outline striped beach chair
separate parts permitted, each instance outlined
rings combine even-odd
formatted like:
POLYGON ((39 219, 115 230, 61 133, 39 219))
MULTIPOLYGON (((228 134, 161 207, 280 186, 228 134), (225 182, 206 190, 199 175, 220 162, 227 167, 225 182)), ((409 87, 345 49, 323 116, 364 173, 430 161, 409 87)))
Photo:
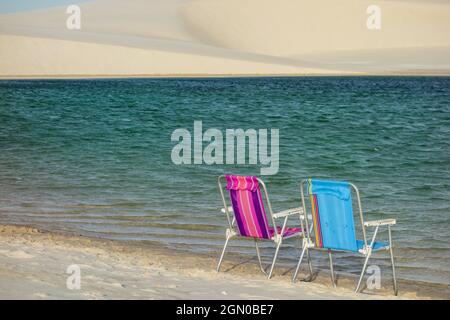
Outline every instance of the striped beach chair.
POLYGON ((286 239, 294 237, 302 237, 303 233, 301 228, 295 227, 296 228, 287 227, 288 216, 304 214, 302 207, 287 210, 273 214, 270 202, 265 184, 259 179, 253 176, 245 176, 225 175, 218 178, 218 183, 220 192, 223 202, 223 207, 221 211, 226 214, 228 222, 228 227, 226 231, 226 239, 217 267, 217 271, 219 271, 226 249, 230 239, 238 236, 254 240, 255 244, 256 252, 261 270, 269 279, 271 278, 281 244, 286 239), (267 240, 274 241, 276 245, 275 252, 269 274, 263 267, 257 241, 267 240), (225 181, 229 196, 231 206, 228 206, 223 188, 225 181), (263 190, 266 204, 269 212, 269 216, 267 216, 260 188, 261 186, 263 190), (275 221, 283 217, 284 219, 282 226, 278 226, 275 221), (270 220, 272 226, 268 225, 270 220))
POLYGON ((308 219, 301 219, 301 226, 306 230, 304 239, 302 252, 293 277, 293 281, 295 282, 304 254, 312 249, 324 250, 328 251, 330 267, 331 279, 333 286, 336 286, 333 269, 332 252, 337 251, 353 252, 361 255, 365 257, 364 265, 354 292, 358 292, 367 267, 368 260, 373 252, 382 250, 389 251, 391 260, 393 279, 394 295, 398 293, 393 252, 391 230, 391 226, 396 224, 396 219, 388 219, 365 222, 362 212, 359 192, 356 186, 351 183, 345 182, 310 179, 302 181, 301 186, 301 193, 303 209, 306 213, 305 188, 310 201, 313 225, 310 229, 308 219), (362 240, 358 240, 356 234, 352 200, 352 189, 356 195, 360 221, 362 229, 362 240), (376 242, 376 237, 381 226, 387 226, 388 232, 388 242, 376 242), (367 235, 366 228, 374 228, 373 234, 370 242, 367 241, 367 235), (313 229, 314 236, 311 235, 313 229))

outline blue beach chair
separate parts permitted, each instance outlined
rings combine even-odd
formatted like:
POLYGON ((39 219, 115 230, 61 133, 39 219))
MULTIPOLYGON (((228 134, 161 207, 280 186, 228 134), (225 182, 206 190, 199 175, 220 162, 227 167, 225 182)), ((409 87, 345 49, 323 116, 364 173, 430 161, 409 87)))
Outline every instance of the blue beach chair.
POLYGON ((348 182, 328 181, 311 179, 301 181, 301 193, 303 209, 306 213, 306 205, 304 191, 306 186, 311 204, 312 218, 313 225, 309 228, 309 223, 307 218, 301 219, 301 223, 302 229, 306 231, 303 244, 302 252, 293 277, 293 281, 295 282, 305 252, 309 255, 309 250, 313 249, 324 250, 328 251, 332 284, 336 286, 334 275, 332 257, 332 251, 342 251, 358 253, 365 257, 364 265, 356 287, 354 292, 358 292, 366 270, 367 264, 372 252, 384 250, 389 251, 392 265, 394 295, 398 293, 393 252, 391 232, 391 226, 396 224, 396 219, 388 219, 366 222, 363 217, 359 192, 356 186, 348 182), (358 240, 356 236, 355 225, 352 202, 352 188, 356 194, 362 232, 363 240, 358 240), (376 237, 380 226, 387 226, 388 232, 389 242, 376 242, 376 237), (374 228, 373 236, 370 242, 367 241, 366 228, 374 228), (314 238, 310 235, 314 229, 314 238))

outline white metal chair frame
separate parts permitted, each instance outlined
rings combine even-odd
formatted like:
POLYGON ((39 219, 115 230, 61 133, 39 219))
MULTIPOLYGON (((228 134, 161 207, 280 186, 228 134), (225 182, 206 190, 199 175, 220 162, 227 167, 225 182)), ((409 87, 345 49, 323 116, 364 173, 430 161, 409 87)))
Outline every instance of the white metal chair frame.
MULTIPOLYGON (((254 238, 255 246, 259 264, 261 271, 271 279, 279 250, 282 244, 283 240, 294 237, 298 235, 302 238, 304 233, 303 228, 300 234, 295 234, 287 237, 283 237, 284 232, 287 225, 288 218, 293 215, 299 214, 301 216, 303 215, 304 209, 300 207, 286 210, 277 213, 273 213, 267 190, 263 181, 257 178, 258 182, 262 187, 270 216, 271 221, 275 231, 274 236, 270 239, 261 239, 264 240, 270 240, 274 241, 276 248, 269 273, 266 272, 262 264, 258 243, 259 238, 254 238), (280 234, 278 232, 278 227, 276 223, 276 219, 284 218, 280 234)), ((248 239, 249 237, 240 236, 239 232, 236 228, 236 223, 232 207, 227 205, 224 193, 222 180, 226 177, 222 175, 218 177, 218 184, 224 207, 220 210, 227 215, 228 227, 226 230, 226 240, 216 269, 218 273, 229 241, 232 237, 240 237, 248 239)), ((308 258, 311 274, 312 276, 312 266, 310 260, 309 253, 308 258)))
MULTIPOLYGON (((349 183, 351 187, 356 193, 360 219, 362 229, 364 244, 364 248, 359 250, 360 254, 365 257, 364 265, 355 289, 355 293, 359 292, 360 286, 365 273, 369 258, 374 251, 389 250, 390 254, 392 270, 394 295, 398 295, 398 289, 396 277, 393 249, 391 230, 391 226, 396 224, 396 219, 385 219, 365 222, 364 220, 358 188, 354 184, 349 183), (380 226, 387 226, 388 230, 388 236, 389 242, 388 246, 375 250, 373 248, 378 231, 380 226), (366 233, 366 227, 374 227, 375 229, 370 244, 368 244, 366 233)), ((319 248, 315 246, 315 242, 311 238, 312 225, 310 230, 308 220, 302 216, 301 223, 302 230, 306 230, 303 241, 303 247, 292 281, 295 282, 297 277, 300 266, 305 253, 305 250, 309 257, 309 249, 328 251, 330 267, 331 280, 334 287, 336 287, 336 285, 333 268, 332 255, 332 251, 341 251, 339 250, 332 250, 325 248, 319 248)), ((306 212, 306 205, 304 193, 304 186, 307 180, 302 180, 300 186, 302 202, 303 212, 306 212)), ((309 214, 307 218, 311 218, 309 214)))

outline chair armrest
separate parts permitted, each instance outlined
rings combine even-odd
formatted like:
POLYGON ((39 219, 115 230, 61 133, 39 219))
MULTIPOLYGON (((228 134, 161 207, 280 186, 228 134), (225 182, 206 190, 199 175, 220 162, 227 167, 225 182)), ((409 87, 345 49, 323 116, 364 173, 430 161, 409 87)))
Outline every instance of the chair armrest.
POLYGON ((364 222, 364 226, 371 227, 381 226, 388 225, 394 225, 396 224, 396 220, 394 219, 384 219, 382 220, 377 220, 364 222))
POLYGON ((303 208, 299 207, 295 208, 294 208, 286 210, 279 212, 278 212, 274 214, 273 215, 274 218, 280 218, 285 217, 296 214, 302 214, 303 212, 303 208))
MULTIPOLYGON (((233 213, 234 212, 232 207, 230 205, 228 208, 228 212, 233 213)), ((221 211, 222 213, 226 213, 226 212, 225 208, 222 208, 221 211)))

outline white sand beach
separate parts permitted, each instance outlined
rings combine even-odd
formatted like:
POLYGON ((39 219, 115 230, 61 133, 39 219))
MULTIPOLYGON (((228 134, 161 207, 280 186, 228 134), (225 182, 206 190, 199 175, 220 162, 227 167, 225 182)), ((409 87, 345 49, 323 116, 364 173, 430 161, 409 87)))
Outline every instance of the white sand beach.
POLYGON ((370 30, 366 27, 367 9, 373 1, 359 0, 319 0, 315 1, 297 0, 159 0, 145 1, 94 0, 81 3, 81 30, 66 29, 66 6, 21 12, 0 14, 0 78, 21 77, 166 76, 243 75, 312 75, 397 74, 450 74, 450 3, 441 1, 384 0, 376 1, 381 10, 381 30, 370 30))
POLYGON ((290 283, 291 270, 277 269, 273 279, 268 280, 259 271, 255 261, 227 258, 220 273, 215 272, 216 257, 205 255, 195 255, 184 252, 165 249, 159 245, 146 245, 46 232, 30 227, 0 225, 0 299, 414 299, 447 298, 436 292, 418 292, 402 285, 398 298, 392 295, 391 287, 373 291, 367 289, 362 293, 356 294, 352 291, 354 279, 338 279, 338 288, 332 288, 327 275, 320 275, 312 282, 298 282, 294 284, 290 283), (80 289, 68 289, 66 283, 69 276, 66 269, 72 265, 79 265, 81 278, 80 289))

